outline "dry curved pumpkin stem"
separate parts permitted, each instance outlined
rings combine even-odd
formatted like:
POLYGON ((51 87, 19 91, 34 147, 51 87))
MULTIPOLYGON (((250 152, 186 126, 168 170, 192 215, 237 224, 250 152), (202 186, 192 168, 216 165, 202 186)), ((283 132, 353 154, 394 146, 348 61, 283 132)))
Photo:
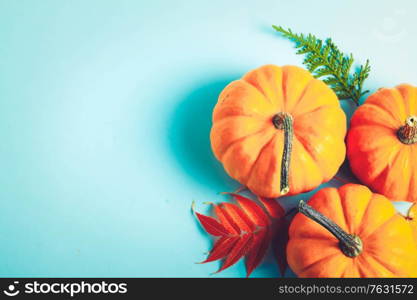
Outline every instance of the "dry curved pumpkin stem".
POLYGON ((339 241, 339 246, 342 252, 347 256, 352 258, 357 256, 361 253, 363 249, 363 245, 361 239, 357 236, 346 233, 343 229, 331 220, 322 214, 311 207, 302 200, 300 200, 298 208, 299 208, 299 212, 321 225, 325 228, 336 237, 339 241))
POLYGON ((292 116, 286 113, 280 112, 274 116, 272 121, 274 125, 277 129, 281 129, 284 130, 284 147, 281 162, 281 167, 280 190, 280 194, 283 195, 287 194, 290 190, 289 183, 289 171, 291 158, 293 135, 293 120, 292 116))

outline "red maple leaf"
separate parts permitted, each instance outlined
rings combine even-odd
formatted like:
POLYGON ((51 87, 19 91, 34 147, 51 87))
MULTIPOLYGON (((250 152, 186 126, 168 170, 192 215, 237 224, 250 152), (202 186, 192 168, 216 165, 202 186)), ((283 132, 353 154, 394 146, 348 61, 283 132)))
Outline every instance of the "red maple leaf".
POLYGON ((265 210, 256 202, 252 200, 235 193, 229 193, 238 204, 223 202, 217 205, 212 203, 214 209, 214 213, 217 218, 203 215, 197 212, 195 214, 206 232, 213 236, 217 237, 213 247, 208 256, 202 263, 205 263, 223 259, 221 266, 216 273, 221 271, 231 266, 244 257, 248 277, 256 267, 260 264, 266 253, 270 245, 273 244, 274 253, 277 257, 279 267, 282 275, 286 267, 285 249, 287 240, 288 223, 285 219, 285 211, 278 202, 272 199, 260 198, 257 199, 263 204, 265 210))

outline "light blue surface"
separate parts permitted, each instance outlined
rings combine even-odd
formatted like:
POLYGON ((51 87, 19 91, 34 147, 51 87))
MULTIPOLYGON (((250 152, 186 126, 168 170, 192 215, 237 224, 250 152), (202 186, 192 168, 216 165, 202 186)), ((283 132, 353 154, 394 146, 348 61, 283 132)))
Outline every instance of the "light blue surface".
MULTIPOLYGON (((301 57, 295 55, 292 44, 274 33, 271 24, 288 26, 299 32, 312 32, 322 37, 333 37, 343 50, 351 51, 360 62, 370 57, 373 72, 366 86, 372 90, 405 82, 417 84, 416 41, 417 32, 414 1, 228 1, 112 1, 0 0, 0 276, 71 276, 204 277, 217 270, 218 263, 199 265, 212 241, 201 229, 190 212, 191 201, 196 200, 198 211, 209 212, 202 202, 225 200, 218 192, 234 190, 238 185, 227 176, 211 154, 208 136, 212 109, 222 88, 251 69, 267 63, 301 65, 301 57)), ((254 273, 254 277, 279 277, 273 257, 269 257, 254 273)), ((240 263, 214 277, 245 276, 244 264, 240 263)), ((287 208, 296 201, 287 198, 281 200, 287 208)))

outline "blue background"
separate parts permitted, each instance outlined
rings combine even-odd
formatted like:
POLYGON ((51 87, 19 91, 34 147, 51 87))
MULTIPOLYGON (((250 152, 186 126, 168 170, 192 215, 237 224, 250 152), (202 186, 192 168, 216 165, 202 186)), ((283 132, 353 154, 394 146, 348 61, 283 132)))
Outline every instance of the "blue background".
MULTIPOLYGON (((288 26, 299 32, 311 32, 323 38, 332 37, 342 50, 354 53, 358 62, 371 59, 372 73, 365 87, 372 90, 405 82, 417 84, 415 1, 218 1, 112 1, 0 0, 0 276, 103 276, 206 277, 218 269, 218 262, 202 265, 194 263, 203 260, 213 241, 202 231, 189 210, 194 199, 200 212, 210 211, 202 202, 226 200, 218 192, 234 190, 239 184, 228 178, 211 153, 208 136, 211 124, 211 112, 219 93, 225 85, 251 69, 267 63, 301 65, 302 58, 296 55, 292 44, 273 32, 271 24, 288 26)), ((268 255, 266 261, 253 273, 254 277, 279 277, 272 255, 268 255)), ((245 276, 244 264, 240 263, 214 277, 245 276)), ((281 202, 287 207, 293 206, 297 199, 281 198, 281 202)), ((353 106, 345 102, 344 108, 350 116, 353 106)), ((341 175, 350 178, 345 165, 341 175)))

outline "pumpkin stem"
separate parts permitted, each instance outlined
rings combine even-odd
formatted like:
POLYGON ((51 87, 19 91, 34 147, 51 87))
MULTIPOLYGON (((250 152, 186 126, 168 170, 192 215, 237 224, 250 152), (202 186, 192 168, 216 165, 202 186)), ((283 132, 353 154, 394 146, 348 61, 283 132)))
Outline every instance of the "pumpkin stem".
POLYGON ((280 112, 273 117, 272 121, 275 127, 278 129, 284 130, 284 146, 282 158, 281 163, 281 173, 280 190, 280 194, 284 195, 288 193, 290 189, 289 184, 289 169, 290 165, 292 148, 293 132, 293 121, 292 116, 284 112, 280 112))
POLYGON ((399 128, 397 132, 397 136, 400 141, 405 144, 412 144, 417 143, 417 116, 409 116, 406 120, 405 125, 399 128))
POLYGON ((361 253, 363 249, 363 245, 361 239, 357 236, 346 233, 343 229, 331 220, 319 212, 314 209, 309 205, 302 200, 299 203, 298 208, 299 212, 321 225, 327 229, 331 233, 339 240, 339 246, 342 252, 347 256, 353 258, 357 256, 361 253))

